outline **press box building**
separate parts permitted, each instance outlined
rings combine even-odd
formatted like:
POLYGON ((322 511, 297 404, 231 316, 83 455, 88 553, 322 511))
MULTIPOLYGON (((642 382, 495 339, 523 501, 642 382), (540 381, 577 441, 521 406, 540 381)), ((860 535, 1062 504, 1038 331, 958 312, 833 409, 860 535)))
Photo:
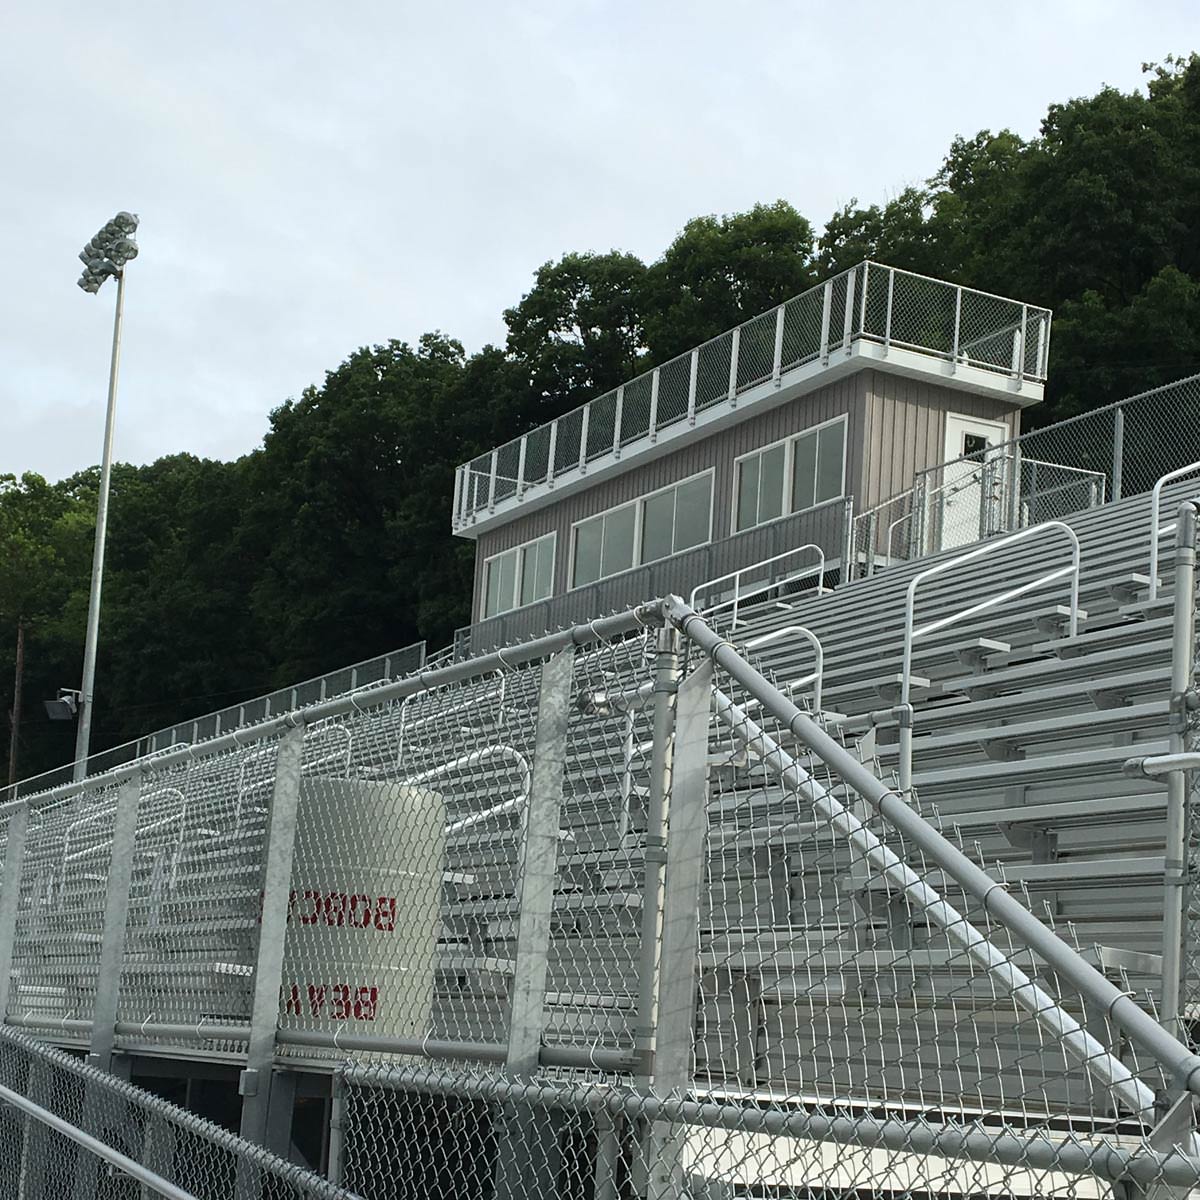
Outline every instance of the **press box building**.
POLYGON ((477 544, 470 645, 475 649, 526 636, 659 595, 705 587, 724 593, 787 578, 797 586, 847 577, 865 561, 918 537, 922 551, 978 540, 981 520, 1003 526, 1008 499, 1003 471, 988 482, 971 465, 1020 434, 1022 410, 1042 400, 1049 341, 1049 310, 866 262, 458 468, 452 530, 477 544), (871 511, 941 464, 947 464, 917 511, 871 525, 871 511), (967 457, 958 481, 954 461, 967 457))

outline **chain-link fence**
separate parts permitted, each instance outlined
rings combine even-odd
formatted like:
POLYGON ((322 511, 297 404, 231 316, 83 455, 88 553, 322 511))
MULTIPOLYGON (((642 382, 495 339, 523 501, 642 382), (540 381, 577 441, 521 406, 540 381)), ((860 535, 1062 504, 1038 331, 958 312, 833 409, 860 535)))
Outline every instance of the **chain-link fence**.
MULTIPOLYGON (((272 717, 332 698, 399 679, 420 669, 426 661, 426 643, 421 641, 272 692, 145 735, 134 741, 91 754, 88 759, 87 774, 96 775, 139 758, 183 745, 195 744, 236 729, 247 728, 272 717)), ((73 764, 67 765, 0 789, 0 803, 25 794, 35 794, 72 778, 73 764)))
POLYGON ((227 1132, 223 1128, 11 1030, 0 1029, 0 1187, 11 1200, 141 1200, 163 1196, 174 1200, 304 1200, 356 1200, 352 1194, 227 1132))
POLYGON ((662 432, 722 405, 750 402, 764 385, 783 385, 795 371, 825 367, 834 351, 850 351, 854 342, 870 342, 888 352, 920 354, 952 362, 957 370, 1009 375, 1020 382, 1045 379, 1050 325, 1050 311, 867 261, 673 359, 552 422, 480 456, 458 468, 452 523, 456 532, 504 501, 521 498, 530 487, 586 471, 590 463, 619 456, 625 447, 654 441, 662 432))
MULTIPOLYGON (((242 1069, 242 1131, 266 1138, 279 1070, 336 1077, 327 1158, 331 1179, 364 1197, 651 1197, 977 1195, 1096 1196, 1131 1187, 1200 1187, 1190 1115, 1174 1123, 1200 1087, 1200 1060, 1160 1027, 1144 975, 1109 981, 1077 947, 1032 916, 1038 897, 1001 883, 1008 854, 1001 832, 964 854, 949 813, 921 816, 881 779, 870 741, 844 746, 788 699, 798 681, 766 679, 679 601, 668 601, 382 686, 4 807, 0 982, 7 1021, 86 1045, 101 1063, 112 1053, 203 1056, 242 1069)), ((63 1119, 87 1133, 93 1116, 81 1108, 63 1119)))
POLYGON ((857 516, 855 523, 855 560, 859 573, 868 574, 880 566, 1037 524, 1151 490, 1162 475, 1200 461, 1200 376, 1193 376, 919 472, 912 488, 857 516))

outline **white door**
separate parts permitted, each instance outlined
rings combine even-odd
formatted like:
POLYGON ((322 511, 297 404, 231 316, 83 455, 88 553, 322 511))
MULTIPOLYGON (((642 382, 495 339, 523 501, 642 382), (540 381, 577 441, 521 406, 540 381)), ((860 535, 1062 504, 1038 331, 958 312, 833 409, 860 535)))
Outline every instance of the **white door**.
POLYGON ((942 548, 966 545, 977 541, 989 531, 1001 528, 1004 508, 1005 473, 997 460, 996 448, 1008 441, 1009 431, 1005 424, 947 412, 942 472, 933 474, 933 486, 938 490, 929 497, 931 512, 937 515, 936 524, 942 548))

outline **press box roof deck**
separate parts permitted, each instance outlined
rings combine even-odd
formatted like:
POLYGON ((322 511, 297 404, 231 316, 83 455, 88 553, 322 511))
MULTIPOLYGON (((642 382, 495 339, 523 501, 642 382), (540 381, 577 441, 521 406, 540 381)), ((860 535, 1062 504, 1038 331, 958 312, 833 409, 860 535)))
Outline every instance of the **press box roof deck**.
POLYGON ((1049 310, 875 263, 865 262, 457 469, 452 530, 477 542, 472 640, 480 646, 530 634, 669 591, 687 592, 698 584, 780 555, 794 557, 781 568, 796 572, 805 555, 820 573, 841 573, 851 554, 853 517, 909 487, 918 472, 1016 437, 1022 409, 1041 400, 1049 345, 1049 310))

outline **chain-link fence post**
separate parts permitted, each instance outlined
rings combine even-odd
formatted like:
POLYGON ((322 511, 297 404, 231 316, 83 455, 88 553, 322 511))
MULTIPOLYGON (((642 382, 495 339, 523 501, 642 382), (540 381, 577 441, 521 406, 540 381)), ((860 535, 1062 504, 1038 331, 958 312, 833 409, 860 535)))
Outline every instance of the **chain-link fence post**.
MULTIPOLYGON (((124 782, 118 790, 106 885, 96 993, 92 1016, 92 1031, 87 1059, 90 1065, 111 1072, 122 958, 124 949, 140 791, 140 776, 136 776, 124 782)), ((97 1194, 100 1160, 93 1154, 78 1154, 76 1161, 74 1194, 77 1200, 88 1200, 97 1194)), ((103 1102, 89 1082, 85 1087, 79 1127, 87 1134, 102 1134, 98 1124, 103 1118, 103 1102)))
MULTIPOLYGON (((681 666, 680 637, 672 627, 666 626, 657 632, 652 706, 652 740, 646 826, 643 847, 644 870, 638 972, 638 993, 635 1025, 633 1029, 637 1085, 646 1092, 652 1087, 655 1067, 663 908, 665 898, 668 806, 671 783, 676 697, 681 666)), ((649 1185, 648 1161, 644 1153, 636 1153, 632 1165, 632 1186, 636 1195, 644 1195, 649 1185)), ((637 1134, 645 1150, 644 1127, 637 1134)))
MULTIPOLYGON (((700 910, 705 867, 708 732, 712 705, 713 669, 706 659, 680 685, 678 693, 669 814, 670 835, 667 854, 653 1088, 657 1096, 678 1095, 690 1089, 698 983, 700 910)), ((678 1161, 686 1127, 657 1123, 651 1129, 649 1161, 650 1177, 649 1200, 666 1200, 684 1193, 678 1161)))
POLYGON ((1113 417, 1112 462, 1112 499, 1117 502, 1122 498, 1123 488, 1125 411, 1123 406, 1119 406, 1114 409, 1113 417))
POLYGON ((92 1032, 88 1057, 89 1064, 105 1071, 111 1070, 119 994, 120 967, 124 949, 141 785, 139 775, 122 783, 117 795, 115 821, 110 853, 92 1032))
MULTIPOLYGON (((157 1174, 168 1178, 171 1172, 176 1150, 176 1140, 174 1128, 162 1117, 156 1114, 150 1116, 146 1123, 142 1158, 145 1166, 157 1174)), ((158 1200, 158 1195, 147 1183, 141 1186, 141 1200, 158 1200)))
POLYGON ((644 872, 641 938, 638 972, 638 1003, 634 1036, 638 1078, 643 1086, 649 1086, 653 1080, 663 904, 665 884, 668 809, 676 696, 680 666, 680 648, 678 634, 671 627, 665 627, 657 633, 652 720, 652 743, 646 829, 643 854, 644 872))
MULTIPOLYGON (((542 668, 532 771, 522 839, 516 956, 510 990, 506 1070, 509 1075, 527 1079, 537 1074, 542 1040, 563 785, 574 660, 573 647, 553 656, 542 668)), ((541 1185, 557 1176, 557 1137, 552 1116, 517 1100, 503 1104, 497 1154, 497 1197, 501 1200, 540 1193, 541 1185)))
MULTIPOLYGON (((21 1170, 21 1200, 47 1200, 46 1178, 52 1138, 46 1126, 28 1114, 25 1118, 21 1170)), ((26 1094, 27 1098, 46 1107, 52 1107, 54 1079, 51 1069, 43 1062, 35 1060, 29 1066, 26 1094)))
POLYGON ((3 876, 0 880, 0 1023, 6 1019, 12 983, 12 967, 29 811, 28 803, 23 803, 14 810, 7 823, 5 851, 3 865, 3 876))
MULTIPOLYGON (((1167 1029, 1185 1041, 1185 1031, 1180 1026, 1185 924, 1188 881, 1188 800, 1190 772, 1176 769, 1167 775, 1167 807, 1162 985, 1159 1016, 1167 1029)), ((1176 531, 1169 754, 1176 755, 1186 752, 1190 704, 1194 696, 1197 503, 1189 501, 1179 506, 1176 531)))
POLYGON ((246 1065, 238 1081, 242 1098, 241 1137, 264 1145, 267 1133, 272 1071, 275 1053, 285 944, 288 930, 289 905, 302 767, 304 728, 302 724, 286 731, 278 746, 265 849, 258 945, 253 974, 254 985, 246 1065))

